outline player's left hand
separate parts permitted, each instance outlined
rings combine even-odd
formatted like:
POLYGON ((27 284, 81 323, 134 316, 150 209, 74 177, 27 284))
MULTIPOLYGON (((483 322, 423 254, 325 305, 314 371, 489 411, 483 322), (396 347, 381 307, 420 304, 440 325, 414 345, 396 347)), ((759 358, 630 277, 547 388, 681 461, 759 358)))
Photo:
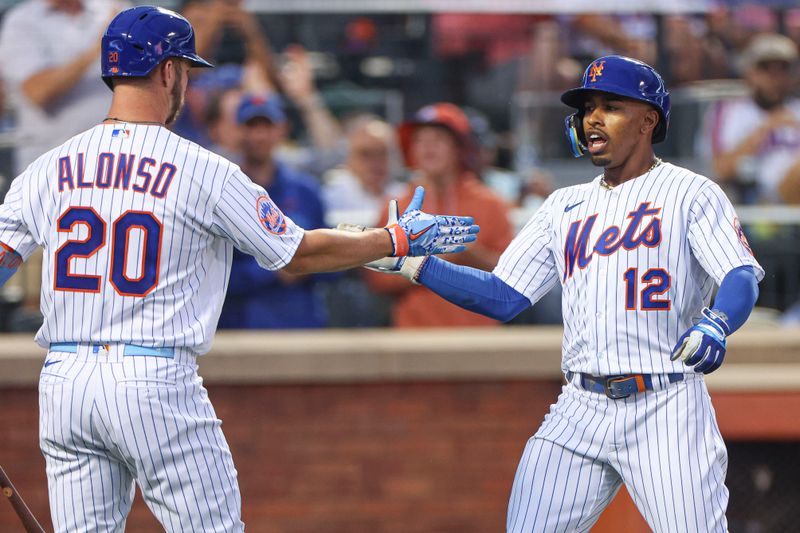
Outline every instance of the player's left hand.
POLYGON ((730 332, 730 328, 722 316, 706 307, 702 311, 704 318, 696 325, 687 330, 681 337, 672 352, 671 360, 675 361, 679 359, 689 366, 693 366, 696 372, 708 374, 719 368, 723 361, 726 351, 726 337, 730 332))
POLYGON ((392 237, 394 257, 407 256, 425 256, 435 254, 457 253, 465 250, 465 244, 477 240, 476 234, 480 231, 479 226, 475 225, 472 217, 433 215, 421 211, 422 204, 424 199, 424 188, 420 186, 416 188, 412 199, 407 208, 399 218, 397 203, 390 203, 389 218, 386 228, 392 237))
MULTIPOLYGON (((384 273, 402 275, 414 283, 421 267, 427 256, 417 257, 404 256, 398 257, 389 256, 372 261, 363 265, 365 268, 384 273)), ((364 226, 345 223, 339 223, 336 229, 343 231, 360 232, 367 230, 368 228, 364 226)), ((391 200, 390 205, 390 213, 389 218, 391 223, 392 217, 392 213, 397 211, 397 200, 391 200)), ((397 219, 395 213, 395 224, 397 219)))

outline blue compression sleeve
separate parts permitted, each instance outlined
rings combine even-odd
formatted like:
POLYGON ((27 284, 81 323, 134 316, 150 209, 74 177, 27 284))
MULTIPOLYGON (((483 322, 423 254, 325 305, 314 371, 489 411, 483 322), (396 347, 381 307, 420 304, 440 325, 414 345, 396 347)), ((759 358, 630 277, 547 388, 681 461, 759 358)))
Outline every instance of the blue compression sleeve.
POLYGON ((734 269, 727 273, 722 282, 717 293, 714 304, 714 310, 724 314, 727 318, 727 322, 732 333, 744 324, 754 307, 759 293, 755 270, 750 266, 743 266, 734 269))
POLYGON ((529 300, 493 274, 473 268, 453 264, 431 255, 426 261, 418 278, 420 283, 445 299, 465 309, 502 321, 508 321, 532 304, 529 300))
POLYGON ((0 287, 2 287, 6 281, 12 277, 22 263, 23 261, 22 257, 12 249, 0 242, 0 287))

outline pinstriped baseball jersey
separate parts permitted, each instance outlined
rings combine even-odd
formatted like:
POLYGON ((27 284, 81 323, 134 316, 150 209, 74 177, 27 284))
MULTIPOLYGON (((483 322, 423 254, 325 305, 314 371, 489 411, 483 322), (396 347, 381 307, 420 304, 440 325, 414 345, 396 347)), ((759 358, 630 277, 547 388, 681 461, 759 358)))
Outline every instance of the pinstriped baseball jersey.
POLYGON ((562 370, 600 375, 685 372, 689 369, 680 361, 670 362, 669 356, 680 335, 701 319, 701 309, 710 302, 714 288, 732 268, 747 265, 754 266, 760 280, 765 273, 752 255, 732 206, 719 186, 702 176, 665 162, 642 175, 611 189, 601 186, 601 175, 589 183, 557 190, 549 197, 507 249, 493 273, 534 303, 558 282, 562 283, 564 331, 562 370))
POLYGON ((263 189, 254 184, 234 164, 157 125, 122 123, 99 125, 71 139, 37 159, 14 182, 0 210, 0 240, 26 258, 38 246, 45 247, 41 305, 44 322, 35 339, 44 348, 52 342, 116 342, 136 345, 189 347, 200 355, 209 349, 226 291, 233 245, 256 257, 266 269, 279 269, 290 261, 302 238, 303 230, 282 214, 263 189))

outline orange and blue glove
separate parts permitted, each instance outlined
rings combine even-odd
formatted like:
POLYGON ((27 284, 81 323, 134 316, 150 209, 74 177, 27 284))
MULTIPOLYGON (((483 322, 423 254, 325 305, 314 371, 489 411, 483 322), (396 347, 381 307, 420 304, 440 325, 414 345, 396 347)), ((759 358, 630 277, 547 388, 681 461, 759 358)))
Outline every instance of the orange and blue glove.
POLYGON ((436 254, 457 253, 465 250, 465 244, 475 241, 480 227, 473 224, 473 218, 468 216, 456 216, 434 215, 422 212, 421 209, 424 198, 424 188, 420 186, 416 188, 413 198, 402 215, 398 217, 397 201, 390 202, 389 218, 385 228, 391 236, 393 245, 392 257, 417 256, 424 256, 436 254))

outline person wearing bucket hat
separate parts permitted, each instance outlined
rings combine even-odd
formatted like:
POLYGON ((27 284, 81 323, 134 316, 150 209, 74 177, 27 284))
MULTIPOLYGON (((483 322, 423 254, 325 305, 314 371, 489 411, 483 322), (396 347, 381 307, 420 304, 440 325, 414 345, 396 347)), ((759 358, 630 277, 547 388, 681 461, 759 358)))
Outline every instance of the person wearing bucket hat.
POLYGON ((797 81, 798 48, 792 40, 782 35, 770 33, 754 36, 737 60, 749 92, 746 96, 724 99, 711 106, 705 115, 700 147, 713 168, 720 183, 729 187, 741 203, 778 203, 788 200, 780 190, 800 152, 800 100, 790 95, 797 81))
MULTIPOLYGON (((510 241, 512 236, 508 204, 481 181, 476 171, 479 155, 467 115, 458 107, 450 103, 435 103, 422 108, 398 127, 398 137, 406 164, 413 170, 412 180, 401 203, 411 198, 416 185, 423 185, 426 190, 426 200, 438 208, 450 212, 469 212, 482 229, 480 246, 472 246, 468 252, 450 256, 454 262, 489 271, 497 264, 500 254, 510 241)), ((372 291, 393 296, 392 323, 395 327, 485 326, 498 324, 495 320, 469 312, 438 298, 432 293, 401 278, 368 271, 366 279, 372 291)), ((385 220, 389 212, 385 210, 379 220, 385 220)))

